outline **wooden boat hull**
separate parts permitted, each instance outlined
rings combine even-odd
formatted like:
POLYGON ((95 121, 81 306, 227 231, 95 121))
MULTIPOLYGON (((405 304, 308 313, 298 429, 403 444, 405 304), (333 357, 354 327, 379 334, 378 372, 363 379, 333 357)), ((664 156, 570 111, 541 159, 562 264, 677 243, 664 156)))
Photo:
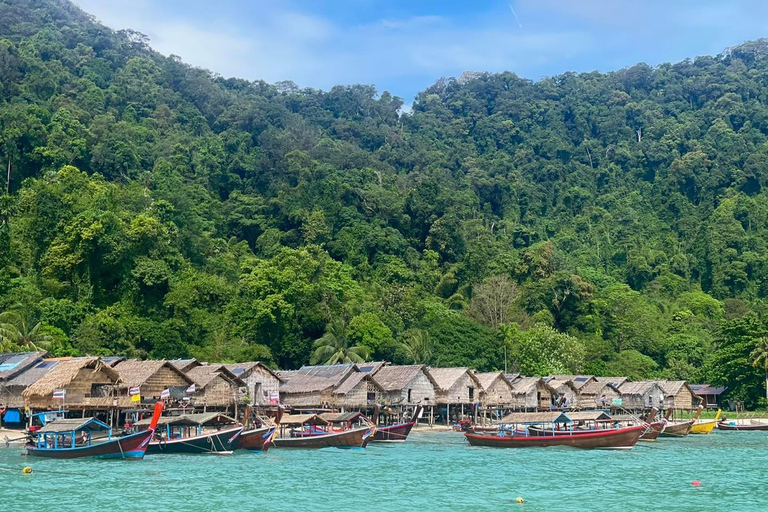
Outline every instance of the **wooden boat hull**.
POLYGON ((34 445, 27 445, 26 450, 28 456, 53 458, 58 459, 91 458, 116 459, 126 459, 139 460, 143 458, 148 449, 149 442, 154 432, 147 430, 137 433, 89 446, 61 449, 53 449, 39 448, 34 445))
POLYGON ((512 435, 508 436, 488 435, 469 433, 464 434, 471 446, 505 448, 544 447, 555 446, 565 446, 586 449, 631 449, 638 441, 646 427, 641 425, 601 432, 593 432, 575 435, 531 436, 512 435))
POLYGON ((660 435, 663 429, 664 425, 664 421, 657 421, 649 424, 650 428, 645 431, 641 436, 639 440, 646 442, 656 441, 660 435))
POLYGON ((400 424, 377 428, 370 441, 374 443, 404 443, 416 422, 414 421, 400 424))
POLYGON ((688 421, 673 423, 666 423, 666 424, 660 434, 660 437, 683 437, 688 435, 693 425, 694 420, 688 420, 688 421))
POLYGON ((242 431, 237 440, 236 448, 254 451, 261 451, 266 452, 272 444, 267 442, 275 427, 263 427, 260 428, 242 431))
POLYGON ((149 455, 160 454, 183 454, 224 453, 233 451, 237 445, 238 439, 243 429, 243 426, 236 427, 196 436, 178 439, 151 441, 146 452, 149 455))
POLYGON ((299 437, 275 438, 273 444, 279 448, 295 448, 314 449, 331 447, 346 448, 364 448, 370 440, 372 429, 364 427, 338 432, 333 432, 325 434, 311 435, 299 437))
POLYGON ((711 434, 717 424, 717 420, 699 420, 693 424, 689 433, 692 434, 711 434))
POLYGON ((768 431, 768 424, 753 424, 755 423, 747 424, 730 424, 730 422, 724 421, 720 421, 717 426, 719 430, 728 431, 768 431))

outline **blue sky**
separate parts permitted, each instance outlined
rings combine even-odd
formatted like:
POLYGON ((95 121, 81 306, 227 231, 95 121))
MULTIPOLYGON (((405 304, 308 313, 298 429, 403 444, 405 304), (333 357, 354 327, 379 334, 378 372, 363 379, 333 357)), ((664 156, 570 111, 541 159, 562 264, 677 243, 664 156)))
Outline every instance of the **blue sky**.
POLYGON ((379 91, 388 90, 410 102, 416 94, 443 76, 458 76, 465 71, 510 71, 534 80, 568 71, 611 71, 643 62, 653 65, 708 54, 716 54, 727 47, 768 35, 768 1, 648 0, 468 0, 461 1, 409 0, 293 0, 75 0, 77 4, 113 29, 131 28, 149 35, 152 47, 165 54, 177 54, 186 62, 226 76, 273 82, 290 79, 300 86, 328 89, 334 85, 360 83, 375 85, 379 91))

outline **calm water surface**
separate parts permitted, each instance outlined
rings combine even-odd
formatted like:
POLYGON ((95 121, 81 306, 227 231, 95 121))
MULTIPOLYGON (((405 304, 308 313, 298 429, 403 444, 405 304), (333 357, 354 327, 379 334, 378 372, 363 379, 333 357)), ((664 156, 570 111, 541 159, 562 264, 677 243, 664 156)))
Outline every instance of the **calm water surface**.
POLYGON ((655 443, 642 443, 630 451, 581 451, 567 448, 521 449, 470 448, 459 433, 414 433, 404 445, 373 445, 366 449, 298 451, 274 449, 265 454, 243 452, 231 457, 180 455, 152 456, 137 462, 84 460, 60 461, 21 457, 19 448, 0 448, 0 496, 4 504, 14 503, 13 509, 71 511, 89 510, 116 511, 174 510, 220 512, 227 510, 304 511, 373 511, 432 510, 476 511, 494 510, 549 511, 599 510, 606 511, 685 510, 768 511, 768 432, 716 432, 708 436, 692 436, 682 439, 662 439, 655 443), (33 466, 32 476, 20 473, 24 465, 33 466), (525 497, 525 504, 514 503, 517 496, 525 497), (692 487, 692 480, 701 480, 701 487, 692 487))

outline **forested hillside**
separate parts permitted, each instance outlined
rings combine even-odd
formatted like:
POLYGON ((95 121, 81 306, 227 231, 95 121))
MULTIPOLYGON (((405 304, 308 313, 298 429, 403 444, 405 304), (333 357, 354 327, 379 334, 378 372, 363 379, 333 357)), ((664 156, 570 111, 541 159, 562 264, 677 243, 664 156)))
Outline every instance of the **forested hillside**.
POLYGON ((118 354, 164 358, 191 356, 213 361, 260 359, 287 369, 309 362, 318 338, 323 360, 360 354, 374 359, 504 369, 506 352, 510 368, 531 374, 575 372, 727 382, 734 396, 754 403, 762 394, 763 366, 768 355, 768 42, 758 40, 719 54, 652 68, 641 63, 614 73, 566 74, 534 82, 509 74, 466 74, 459 79, 441 79, 419 95, 411 113, 401 113, 402 100, 362 84, 322 91, 221 77, 152 51, 141 33, 110 31, 65 0, 0 0, 0 155, 3 195, 0 202, 0 331, 5 350, 44 345, 54 354, 118 354))

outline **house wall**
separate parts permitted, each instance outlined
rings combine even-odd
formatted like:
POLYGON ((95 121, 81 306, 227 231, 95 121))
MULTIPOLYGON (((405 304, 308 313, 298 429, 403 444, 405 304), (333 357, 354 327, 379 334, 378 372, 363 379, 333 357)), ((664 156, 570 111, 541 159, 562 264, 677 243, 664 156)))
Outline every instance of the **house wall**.
POLYGON ((578 405, 579 396, 577 392, 570 386, 566 384, 563 384, 556 388, 557 396, 559 399, 559 396, 563 395, 567 398, 567 403, 572 406, 578 405))
POLYGON ((476 402, 480 399, 479 395, 480 391, 479 387, 475 381, 465 372, 460 378, 456 380, 449 390, 445 391, 437 391, 436 400, 437 404, 468 404, 476 402), (474 389, 474 396, 470 398, 469 391, 470 387, 474 389))
POLYGON ((676 395, 666 396, 664 402, 665 407, 675 409, 690 410, 696 408, 694 396, 695 396, 686 386, 682 386, 676 395))
POLYGON ((413 405, 417 404, 428 405, 434 405, 436 398, 436 391, 434 386, 428 376, 423 371, 419 371, 403 389, 388 392, 383 395, 385 399, 389 404, 404 405, 413 405), (408 399, 408 390, 410 390, 410 402, 408 399))
POLYGON ((512 390, 508 384, 501 380, 501 378, 497 378, 492 383, 487 390, 482 391, 482 402, 487 405, 508 405, 514 402, 512 390))
POLYGON ((247 383, 249 397, 254 405, 269 405, 269 400, 272 393, 278 393, 279 398, 279 389, 280 381, 270 372, 261 366, 257 366, 249 374, 247 378, 243 379, 247 383))
POLYGON ((282 403, 296 407, 321 407, 323 404, 332 402, 333 398, 330 388, 327 390, 322 392, 302 393, 281 393, 281 401, 282 403))
POLYGON ((376 403, 383 394, 383 390, 372 382, 364 379, 360 382, 349 392, 344 395, 334 394, 334 404, 338 406, 351 407, 363 407, 370 405, 368 401, 368 393, 374 393, 375 397, 372 403, 376 403))
POLYGON ((149 398, 160 398, 162 391, 170 386, 189 386, 189 383, 180 375, 167 366, 163 366, 153 375, 141 385, 141 396, 149 398))
POLYGON ((111 377, 101 370, 96 372, 91 368, 83 368, 78 371, 77 376, 64 388, 67 392, 64 400, 53 400, 52 393, 44 397, 34 396, 27 400, 27 404, 31 407, 43 407, 59 406, 63 405, 68 408, 87 407, 100 407, 111 406, 117 394, 117 389, 114 382, 111 377), (92 396, 91 392, 93 384, 100 385, 106 385, 113 386, 106 393, 107 396, 92 396))
POLYGON ((663 405, 659 403, 659 397, 663 394, 662 389, 655 385, 650 387, 642 394, 629 394, 623 393, 621 394, 622 402, 622 407, 627 409, 640 410, 648 409, 650 404, 650 406, 659 407, 663 405))
POLYGON ((218 407, 219 406, 228 406, 235 402, 235 395, 239 388, 220 376, 218 376, 201 390, 198 390, 193 397, 196 404, 201 405, 218 407))
POLYGON ((581 393, 579 400, 579 406, 583 408, 599 408, 603 405, 600 401, 600 396, 605 395, 605 401, 606 407, 611 406, 613 398, 619 398, 622 396, 612 387, 607 385, 602 388, 600 392, 596 394, 581 393))

